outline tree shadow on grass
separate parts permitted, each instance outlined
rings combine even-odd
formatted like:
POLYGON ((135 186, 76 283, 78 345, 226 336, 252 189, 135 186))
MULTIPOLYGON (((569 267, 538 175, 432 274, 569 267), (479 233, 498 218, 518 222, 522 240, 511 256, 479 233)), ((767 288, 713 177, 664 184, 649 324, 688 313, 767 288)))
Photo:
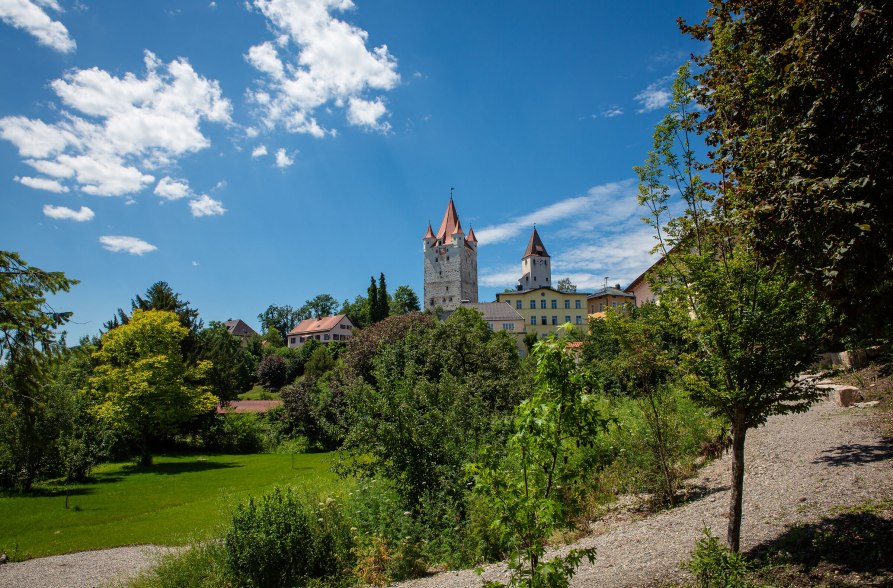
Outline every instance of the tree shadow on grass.
POLYGON ((782 535, 772 540, 759 544, 750 551, 749 558, 757 567, 793 566, 799 573, 807 575, 818 569, 833 568, 835 574, 858 574, 879 579, 886 585, 893 576, 893 509, 887 507, 886 513, 876 512, 869 508, 861 511, 848 512, 824 518, 816 523, 797 525, 790 528, 782 535))
POLYGON ((893 438, 883 438, 878 444, 846 444, 823 451, 821 456, 816 458, 812 463, 823 463, 833 466, 845 466, 889 460, 893 460, 893 438))
POLYGON ((194 460, 196 461, 165 463, 158 463, 150 466, 132 465, 123 466, 120 473, 126 475, 145 473, 161 475, 176 475, 186 473, 209 471, 223 469, 244 467, 244 464, 232 462, 206 461, 194 460))

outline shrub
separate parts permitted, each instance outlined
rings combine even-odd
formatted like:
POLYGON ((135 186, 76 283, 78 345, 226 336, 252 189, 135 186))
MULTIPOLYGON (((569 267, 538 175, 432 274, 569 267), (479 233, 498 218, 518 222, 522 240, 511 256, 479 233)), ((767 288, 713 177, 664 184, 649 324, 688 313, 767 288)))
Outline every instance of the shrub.
POLYGON ((192 546, 181 552, 174 552, 161 557, 153 568, 127 584, 127 588, 225 588, 234 586, 227 574, 225 554, 222 544, 216 542, 192 546))
POLYGON ((228 570, 237 585, 263 587, 302 585, 310 581, 336 577, 347 573, 353 566, 350 532, 337 501, 331 498, 318 503, 306 494, 292 489, 277 489, 258 498, 252 498, 236 507, 224 540, 225 555, 228 570))
POLYGON ((713 536, 709 528, 704 528, 702 532, 702 538, 697 541, 696 546, 692 553, 692 559, 683 563, 683 568, 693 572, 700 588, 747 588, 751 585, 746 580, 748 565, 743 555, 733 551, 721 543, 717 537, 713 536))
POLYGON ((256 375, 259 384, 266 389, 273 391, 278 391, 282 386, 286 384, 287 370, 286 362, 281 356, 274 354, 270 354, 262 359, 258 364, 256 375))
POLYGON ((222 415, 215 415, 213 424, 205 435, 205 445, 207 449, 224 452, 243 453, 258 453, 266 451, 269 445, 269 426, 264 416, 252 413, 240 413, 230 412, 222 415))

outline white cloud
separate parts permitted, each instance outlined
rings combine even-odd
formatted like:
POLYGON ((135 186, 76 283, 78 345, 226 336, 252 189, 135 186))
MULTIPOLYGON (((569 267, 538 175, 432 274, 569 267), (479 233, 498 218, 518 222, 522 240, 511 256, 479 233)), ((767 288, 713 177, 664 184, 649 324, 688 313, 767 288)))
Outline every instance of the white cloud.
POLYGON ((130 195, 140 191, 156 180, 148 171, 173 163, 182 156, 208 147, 210 142, 199 129, 204 121, 231 125, 231 103, 223 96, 218 82, 200 77, 185 59, 177 59, 165 65, 153 53, 145 51, 146 75, 141 78, 132 73, 117 77, 97 68, 70 71, 50 84, 63 106, 57 122, 49 122, 17 116, 0 118, 0 137, 14 144, 27 164, 58 181, 70 179, 73 186, 87 193, 104 196, 130 195))
POLYGON ((28 187, 35 189, 44 190, 56 193, 64 193, 69 191, 69 188, 63 185, 58 181, 45 178, 23 177, 16 176, 14 180, 28 187))
POLYGON ((202 194, 199 198, 191 200, 189 204, 190 206, 192 215, 196 217, 222 215, 227 211, 222 205, 222 202, 211 198, 211 197, 206 194, 202 194))
POLYGON ((639 113, 645 113, 663 108, 669 104, 672 99, 672 92, 669 86, 674 76, 670 75, 662 78, 650 84, 633 99, 641 104, 641 108, 636 111, 639 113))
POLYGON ((352 97, 349 100, 349 104, 347 117, 349 122, 354 125, 364 127, 371 130, 378 130, 384 132, 390 131, 391 126, 388 122, 380 123, 379 121, 386 113, 386 109, 383 102, 380 98, 374 101, 369 101, 358 98, 352 97))
POLYGON ((620 107, 613 105, 601 113, 601 117, 606 118, 612 118, 623 115, 624 111, 622 107, 620 107))
POLYGON ((209 4, 209 8, 214 9, 218 8, 217 7, 217 2, 215 1, 211 1, 209 4))
POLYGON ((192 266, 194 267, 198 267, 200 265, 199 262, 196 261, 192 261, 192 266))
POLYGON ((316 119, 315 110, 329 103, 340 109, 347 106, 347 120, 351 124, 385 132, 391 127, 379 122, 386 110, 380 96, 369 99, 368 93, 392 90, 400 81, 395 59, 384 44, 369 50, 366 45, 368 32, 334 17, 331 12, 343 12, 355 8, 352 0, 253 0, 252 5, 266 17, 276 38, 251 47, 244 58, 263 75, 257 82, 257 89, 249 92, 250 99, 256 103, 268 129, 282 124, 289 132, 306 133, 318 137, 335 133, 322 127, 316 119))
POLYGON ((259 145, 252 150, 251 157, 255 158, 267 155, 268 153, 266 145, 259 145))
POLYGON ((281 148, 276 151, 275 156, 275 164, 279 169, 284 169, 290 166, 294 163, 294 159, 287 154, 285 148, 281 148))
POLYGON ((172 179, 170 176, 165 176, 159 181, 153 192, 160 197, 169 200, 177 200, 189 196, 191 193, 188 183, 185 181, 172 179))
POLYGON ((70 53, 75 51, 76 43, 71 37, 67 29, 61 22, 54 20, 45 12, 44 7, 58 12, 63 11, 56 0, 0 0, 0 20, 11 26, 24 30, 35 37, 39 43, 62 53, 70 53))
POLYGON ((134 255, 140 256, 153 251, 158 250, 156 246, 135 237, 127 236, 101 236, 99 241, 105 249, 114 252, 125 252, 134 255))
POLYGON ((63 206, 43 205, 43 213, 48 217, 56 219, 72 220, 78 222, 84 222, 92 220, 96 216, 90 208, 83 206, 77 211, 63 206))
POLYGON ((479 282, 482 286, 489 287, 511 287, 516 285, 518 280, 521 276, 520 269, 520 264, 515 265, 507 265, 494 268, 488 268, 483 270, 479 278, 479 282))
POLYGON ((603 222, 608 222, 619 213, 609 214, 618 205, 629 209, 630 203, 636 207, 634 180, 626 180, 619 182, 614 182, 590 188, 586 195, 570 197, 534 211, 517 217, 501 224, 486 226, 475 232, 481 246, 501 242, 531 230, 534 224, 544 225, 563 220, 575 220, 583 218, 599 219, 603 222), (630 193, 634 196, 630 202, 630 193))
MULTIPOLYGON (((585 283, 587 288, 604 287, 604 277, 609 277, 609 286, 619 282, 623 288, 658 259, 659 255, 650 252, 656 243, 653 229, 637 219, 629 219, 621 232, 596 234, 589 243, 580 244, 557 254, 553 260, 553 271, 562 274, 577 271, 572 276, 585 283), (590 276, 587 280, 580 276, 590 276)), ((583 284, 577 283, 581 288, 583 284)))

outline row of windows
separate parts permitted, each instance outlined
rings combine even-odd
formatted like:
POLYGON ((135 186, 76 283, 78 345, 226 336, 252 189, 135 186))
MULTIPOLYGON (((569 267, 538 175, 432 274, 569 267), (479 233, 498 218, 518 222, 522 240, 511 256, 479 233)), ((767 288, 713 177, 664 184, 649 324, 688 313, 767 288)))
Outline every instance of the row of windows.
MULTIPOLYGON (((603 311, 605 307, 605 303, 601 302, 598 305, 598 312, 602 312, 603 311)), ((592 313, 596 312, 595 310, 595 306, 596 305, 593 304, 589 305, 589 312, 592 313)), ((615 301, 611 303, 611 307, 612 307, 616 308, 619 304, 615 301)))
MULTIPOLYGON (((540 316, 541 320, 540 324, 545 326, 549 324, 548 317, 544 315, 540 316)), ((551 318, 551 324, 555 326, 559 324, 557 315, 553 315, 551 318)), ((575 325, 582 325, 582 316, 578 314, 575 318, 575 325)), ((537 316, 530 316, 530 324, 535 326, 537 323, 537 316)), ((567 314, 564 318, 564 323, 571 323, 571 316, 567 314)))
MULTIPOLYGON (((575 300, 574 309, 582 309, 582 300, 575 300)), ((540 302, 540 309, 547 309, 547 301, 543 298, 540 302)), ((558 309, 557 299, 551 299, 551 309, 558 309)), ((530 309, 536 309, 536 300, 529 300, 530 309)), ((564 301, 564 309, 571 309, 570 301, 569 299, 564 301)), ((516 309, 522 309, 522 302, 520 299, 516 301, 516 309)))
MULTIPOLYGON (((345 341, 350 339, 352 335, 344 334, 339 334, 335 334, 311 335, 296 337, 290 337, 290 344, 293 345, 299 343, 297 342, 303 343, 309 340, 326 341, 334 340, 337 341, 345 341)), ((350 328, 345 325, 341 325, 341 328, 350 328)))

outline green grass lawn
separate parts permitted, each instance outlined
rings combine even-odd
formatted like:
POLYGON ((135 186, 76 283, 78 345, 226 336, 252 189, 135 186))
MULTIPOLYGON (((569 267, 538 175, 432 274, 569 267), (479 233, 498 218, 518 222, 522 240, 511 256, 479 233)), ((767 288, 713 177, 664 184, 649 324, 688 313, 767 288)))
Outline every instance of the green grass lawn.
POLYGON ((238 395, 238 400, 278 400, 282 398, 279 392, 271 392, 260 386, 255 386, 247 392, 238 395))
POLYGON ((349 483, 338 479, 330 470, 333 453, 295 455, 292 470, 292 455, 285 454, 158 456, 150 468, 137 467, 132 462, 105 464, 94 469, 93 482, 70 487, 69 508, 65 508, 65 486, 43 484, 26 496, 0 497, 0 551, 17 560, 76 551, 146 543, 173 545, 185 544, 220 534, 234 505, 250 496, 262 493, 275 485, 301 485, 321 493, 338 490, 349 483))

